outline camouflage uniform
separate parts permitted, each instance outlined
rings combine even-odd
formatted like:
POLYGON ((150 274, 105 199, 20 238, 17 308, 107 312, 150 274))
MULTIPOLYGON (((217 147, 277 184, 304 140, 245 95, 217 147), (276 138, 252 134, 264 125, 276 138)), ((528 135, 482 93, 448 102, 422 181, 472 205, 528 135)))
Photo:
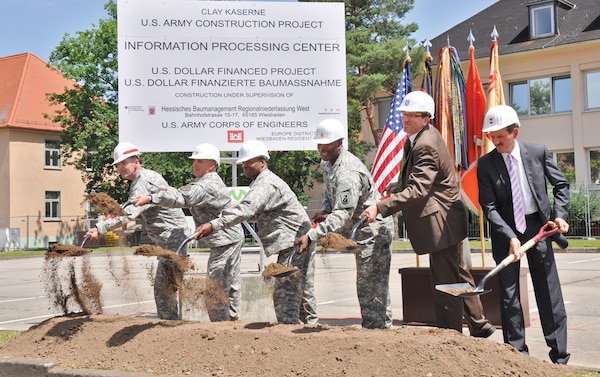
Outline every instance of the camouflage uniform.
MULTIPOLYGON (((322 197, 322 211, 328 214, 324 222, 320 222, 316 229, 312 229, 307 233, 312 245, 329 232, 336 232, 348 238, 352 227, 358 222, 360 214, 369 206, 376 203, 380 196, 375 186, 370 173, 359 159, 344 149, 333 165, 326 161, 320 161, 323 172, 325 187, 322 197)), ((359 229, 356 234, 356 241, 360 248, 356 254, 357 276, 357 293, 361 310, 362 320, 362 326, 366 328, 386 328, 392 325, 392 313, 389 292, 389 279, 391 260, 391 243, 393 236, 393 221, 391 217, 384 218, 379 214, 375 221, 359 229)))
MULTIPOLYGON (((129 215, 109 219, 97 224, 98 233, 103 234, 138 218, 142 220, 145 228, 150 239, 158 246, 165 249, 175 251, 191 232, 188 228, 184 213, 181 209, 147 205, 140 207, 129 205, 124 209, 129 215)), ((161 257, 158 262, 154 284, 154 293, 158 316, 162 319, 179 319, 177 292, 178 285, 183 276, 173 260, 161 257)), ((139 195, 148 195, 155 194, 169 185, 159 173, 152 170, 141 168, 139 172, 130 185, 130 198, 139 195)), ((183 252, 188 252, 186 244, 183 252)))
MULTIPOLYGON (((241 303, 240 294, 241 278, 240 273, 241 251, 244 241, 244 234, 241 224, 212 233, 199 241, 200 247, 211 247, 207 269, 208 283, 213 293, 205 295, 205 301, 210 321, 224 321, 238 318, 241 303)), ((153 202, 167 207, 189 207, 196 225, 199 226, 204 223, 219 216, 221 210, 231 206, 231 198, 224 183, 216 172, 209 172, 191 183, 176 190, 163 191, 152 196, 153 202)))
MULTIPOLYGON (((267 256, 278 253, 278 263, 285 263, 293 249, 294 240, 306 233, 311 226, 311 222, 305 210, 287 184, 268 169, 264 169, 250 185, 247 194, 237 206, 224 209, 219 217, 209 222, 215 231, 249 220, 256 221, 257 225, 257 233, 261 240, 267 256)), ((316 247, 312 245, 309 249, 294 257, 292 264, 301 270, 297 273, 286 277, 276 278, 273 300, 277 319, 279 323, 288 324, 295 324, 301 322, 312 324, 317 322, 316 307, 316 301, 314 295, 314 276, 316 247)))

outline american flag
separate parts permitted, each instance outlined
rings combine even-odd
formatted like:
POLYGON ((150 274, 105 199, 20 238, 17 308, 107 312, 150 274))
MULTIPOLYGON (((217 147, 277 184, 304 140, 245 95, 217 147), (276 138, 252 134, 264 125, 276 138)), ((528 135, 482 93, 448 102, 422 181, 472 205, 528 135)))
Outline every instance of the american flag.
POLYGON ((383 193, 388 185, 392 182, 397 182, 403 156, 403 148, 408 135, 403 131, 403 125, 399 108, 404 97, 408 93, 412 91, 410 68, 410 57, 404 61, 401 78, 393 98, 387 120, 381 136, 380 141, 371 174, 379 192, 383 193))

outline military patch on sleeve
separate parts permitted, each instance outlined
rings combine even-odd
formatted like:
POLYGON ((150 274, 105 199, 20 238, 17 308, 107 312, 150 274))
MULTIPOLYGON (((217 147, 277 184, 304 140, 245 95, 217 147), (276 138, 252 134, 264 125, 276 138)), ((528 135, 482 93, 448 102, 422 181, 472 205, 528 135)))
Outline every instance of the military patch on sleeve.
POLYGON ((337 194, 337 206, 340 207, 344 208, 349 206, 353 206, 354 204, 352 192, 349 190, 345 191, 344 191, 337 194))
POLYGON ((349 202, 349 197, 347 193, 345 193, 341 195, 340 198, 342 204, 347 205, 349 202))

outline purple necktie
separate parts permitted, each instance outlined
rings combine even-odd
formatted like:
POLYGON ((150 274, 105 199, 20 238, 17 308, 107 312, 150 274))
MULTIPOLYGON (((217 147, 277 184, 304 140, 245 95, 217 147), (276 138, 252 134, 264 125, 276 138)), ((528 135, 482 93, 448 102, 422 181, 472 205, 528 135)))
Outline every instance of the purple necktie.
POLYGON ((518 164, 516 160, 513 156, 509 154, 510 179, 513 202, 513 206, 514 218, 517 231, 523 234, 525 232, 526 226, 525 215, 524 210, 523 197, 520 185, 518 164))

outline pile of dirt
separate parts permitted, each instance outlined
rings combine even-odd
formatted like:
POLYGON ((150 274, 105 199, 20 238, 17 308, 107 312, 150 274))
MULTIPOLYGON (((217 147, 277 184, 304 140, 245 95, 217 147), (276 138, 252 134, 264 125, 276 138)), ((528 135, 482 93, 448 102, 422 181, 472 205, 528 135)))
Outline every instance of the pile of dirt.
POLYGON ((87 195, 86 194, 86 199, 90 201, 93 205, 95 209, 100 215, 109 216, 124 216, 128 214, 122 209, 121 205, 106 193, 92 193, 87 195))
POLYGON ((0 355, 51 360, 60 362, 62 368, 82 368, 125 371, 158 375, 204 376, 430 376, 513 376, 550 377, 567 376, 575 372, 576 368, 556 365, 521 354, 511 347, 492 340, 469 337, 453 331, 424 327, 399 327, 383 330, 369 330, 353 327, 331 326, 273 325, 268 323, 165 321, 157 319, 110 315, 56 317, 43 322, 0 346, 0 355))

